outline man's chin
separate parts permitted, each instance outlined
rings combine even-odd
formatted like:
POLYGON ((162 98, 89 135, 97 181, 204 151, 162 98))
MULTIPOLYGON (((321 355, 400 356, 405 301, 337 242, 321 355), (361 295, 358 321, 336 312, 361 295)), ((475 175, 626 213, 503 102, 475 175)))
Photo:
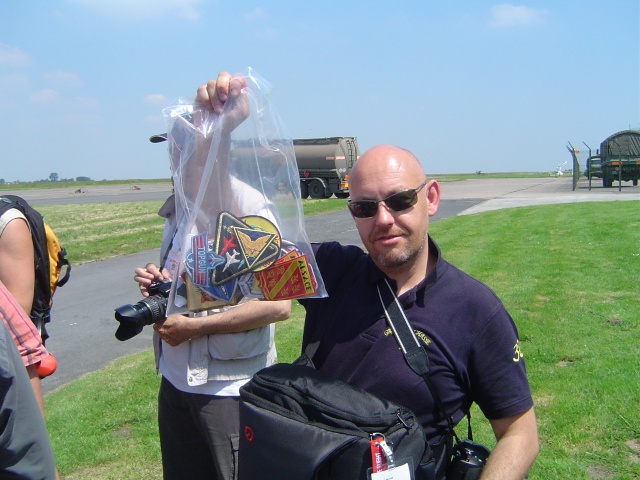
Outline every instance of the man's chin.
POLYGON ((388 250, 376 249, 373 253, 370 252, 372 258, 379 268, 393 270, 404 267, 411 260, 411 256, 401 249, 397 248, 388 250))

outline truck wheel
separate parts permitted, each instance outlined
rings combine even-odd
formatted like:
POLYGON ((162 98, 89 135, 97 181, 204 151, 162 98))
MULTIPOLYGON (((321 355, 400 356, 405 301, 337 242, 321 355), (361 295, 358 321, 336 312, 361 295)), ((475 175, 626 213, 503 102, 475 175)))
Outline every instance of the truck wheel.
POLYGON ((638 179, 633 179, 632 184, 634 185, 632 186, 637 186, 638 184, 638 179))
POLYGON ((314 180, 309 183, 308 188, 309 194, 312 199, 325 199, 325 189, 322 183, 318 180, 314 180))
POLYGON ((335 192, 335 194, 336 198, 341 199, 346 199, 349 197, 349 193, 343 192, 335 192))
POLYGON ((308 198, 309 194, 308 184, 306 182, 302 182, 301 180, 300 185, 301 198, 304 199, 308 198))

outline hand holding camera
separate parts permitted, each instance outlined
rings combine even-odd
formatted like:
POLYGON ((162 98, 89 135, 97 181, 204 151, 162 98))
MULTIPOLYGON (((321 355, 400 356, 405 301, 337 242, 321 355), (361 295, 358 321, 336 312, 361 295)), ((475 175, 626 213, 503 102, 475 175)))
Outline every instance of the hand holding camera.
POLYGON ((144 326, 159 322, 164 320, 166 315, 167 301, 171 287, 171 281, 169 280, 151 282, 147 288, 148 296, 134 305, 124 305, 115 309, 115 317, 120 323, 115 335, 118 340, 123 341, 130 339, 141 332, 144 326))

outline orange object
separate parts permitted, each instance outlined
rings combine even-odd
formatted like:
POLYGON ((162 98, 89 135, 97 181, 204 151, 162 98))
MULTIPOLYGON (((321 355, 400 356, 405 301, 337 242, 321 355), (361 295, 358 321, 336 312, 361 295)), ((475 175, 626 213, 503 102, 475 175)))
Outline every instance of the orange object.
POLYGON ((56 371, 57 367, 57 362, 55 358, 52 354, 50 354, 43 358, 39 364, 36 370, 40 378, 44 378, 51 375, 56 371))

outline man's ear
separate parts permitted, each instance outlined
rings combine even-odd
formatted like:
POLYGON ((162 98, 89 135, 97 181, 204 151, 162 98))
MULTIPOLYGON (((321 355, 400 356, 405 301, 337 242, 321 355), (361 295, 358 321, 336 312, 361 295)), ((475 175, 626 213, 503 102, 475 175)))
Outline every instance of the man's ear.
POLYGON ((440 189, 439 184, 434 180, 430 180, 425 187, 428 204, 428 215, 431 216, 435 215, 438 209, 440 197, 440 189))

